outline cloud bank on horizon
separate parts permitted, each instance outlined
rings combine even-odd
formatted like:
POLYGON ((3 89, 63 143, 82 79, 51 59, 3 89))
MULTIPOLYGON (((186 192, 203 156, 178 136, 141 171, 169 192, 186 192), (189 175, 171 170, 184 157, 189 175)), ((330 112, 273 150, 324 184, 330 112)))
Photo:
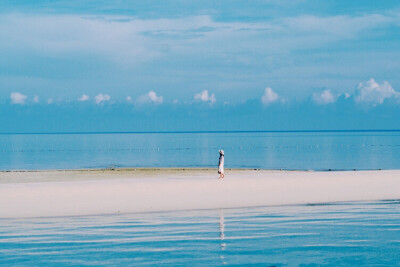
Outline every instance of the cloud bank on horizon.
MULTIPOLYGON (((344 96, 345 99, 352 97, 355 103, 359 104, 375 106, 383 104, 386 99, 389 100, 393 99, 398 101, 400 106, 400 93, 393 88, 389 82, 384 81, 381 85, 372 78, 365 82, 360 82, 354 96, 349 93, 339 94, 334 95, 330 89, 326 89, 321 92, 314 92, 311 96, 314 102, 320 105, 332 104, 336 102, 340 96, 344 96)), ((272 103, 280 101, 281 104, 285 104, 286 101, 279 96, 278 93, 269 87, 266 87, 264 94, 260 97, 260 101, 267 106, 272 103)), ((162 104, 164 101, 164 97, 159 95, 154 91, 149 91, 148 93, 140 96, 136 99, 135 104, 147 104, 145 103, 162 104)), ((209 93, 207 89, 194 95, 194 102, 183 102, 187 104, 192 104, 198 102, 208 103, 211 105, 215 104, 217 100, 214 93, 209 93)), ((25 95, 19 92, 12 92, 10 95, 10 103, 13 104, 24 105, 28 99, 27 95, 25 95)), ((94 103, 101 104, 111 100, 111 95, 100 93, 94 97, 94 103)), ((90 99, 89 95, 84 94, 77 98, 77 102, 84 102, 90 99)), ((31 102, 36 104, 39 103, 39 97, 34 95, 31 102)), ((124 100, 128 103, 132 103, 132 96, 127 96, 124 100)), ((178 99, 175 99, 168 104, 176 104, 180 103, 178 99)), ((224 105, 228 104, 225 100, 224 105)))
MULTIPOLYGON (((107 109, 123 104, 152 112, 171 106, 165 113, 171 112, 173 106, 185 106, 187 110, 201 106, 205 109, 216 109, 220 106, 242 107, 237 112, 243 116, 256 104, 264 110, 289 110, 301 105, 303 110, 315 108, 331 108, 347 103, 354 112, 360 108, 371 112, 385 106, 391 107, 384 116, 393 117, 393 128, 398 120, 394 118, 400 104, 400 3, 389 0, 377 6, 374 1, 336 1, 332 3, 311 1, 255 1, 250 4, 244 1, 220 1, 219 6, 208 2, 184 2, 164 1, 162 5, 156 1, 119 1, 110 6, 108 2, 99 0, 87 2, 72 0, 68 2, 39 0, 34 3, 6 1, 0 2, 0 105, 24 110, 51 104, 57 106, 91 105, 107 109)), ((319 116, 311 112, 308 116, 319 116)))

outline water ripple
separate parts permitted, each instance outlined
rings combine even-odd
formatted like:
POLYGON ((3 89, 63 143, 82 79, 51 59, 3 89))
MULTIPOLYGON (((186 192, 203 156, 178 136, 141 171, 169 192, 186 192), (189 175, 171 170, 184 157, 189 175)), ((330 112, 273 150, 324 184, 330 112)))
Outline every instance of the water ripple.
POLYGON ((392 201, 342 203, 314 206, 306 205, 217 210, 131 214, 108 216, 96 216, 24 219, 5 219, 0 221, 0 265, 96 265, 100 266, 119 265, 129 266, 146 265, 208 265, 217 266, 227 264, 277 266, 311 264, 331 266, 352 265, 396 265, 400 260, 400 224, 398 218, 400 203, 392 201))

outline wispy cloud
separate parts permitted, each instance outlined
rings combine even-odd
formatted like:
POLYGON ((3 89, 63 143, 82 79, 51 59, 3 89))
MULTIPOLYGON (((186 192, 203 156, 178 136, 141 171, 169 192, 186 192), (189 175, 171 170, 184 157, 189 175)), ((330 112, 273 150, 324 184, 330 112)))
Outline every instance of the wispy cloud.
POLYGON ((124 16, 38 15, 13 13, 0 15, 0 38, 4 47, 15 49, 32 49, 45 54, 54 54, 75 52, 94 53, 126 63, 127 59, 148 60, 162 55, 168 52, 201 50, 229 52, 225 49, 236 49, 243 46, 252 48, 264 52, 266 48, 278 51, 286 51, 289 47, 296 50, 300 43, 303 49, 305 45, 313 46, 330 41, 351 38, 368 29, 372 29, 385 25, 398 24, 400 20, 399 16, 393 16, 378 14, 371 14, 356 16, 307 16, 285 17, 274 20, 255 22, 222 22, 213 20, 211 16, 191 16, 178 18, 154 19, 137 19, 136 17, 124 16), (228 47, 219 45, 222 40, 233 43, 242 44, 228 47))
POLYGON ((194 99, 196 101, 207 102, 211 104, 213 104, 217 101, 216 100, 214 93, 209 94, 208 90, 203 90, 201 93, 195 94, 194 99))
POLYGON ((355 98, 355 101, 359 103, 366 103, 375 106, 378 104, 382 104, 386 99, 394 97, 400 97, 400 92, 394 90, 392 86, 386 81, 381 84, 377 83, 372 77, 371 79, 364 83, 359 84, 355 98))
POLYGON ((95 102, 96 104, 100 104, 105 102, 110 101, 111 97, 107 94, 99 94, 95 96, 95 102))
POLYGON ((27 96, 22 94, 18 92, 12 92, 10 95, 11 103, 14 104, 24 105, 25 103, 25 99, 26 101, 27 96))
POLYGON ((33 98, 33 102, 35 103, 39 103, 39 98, 36 94, 33 98))
POLYGON ((313 93, 313 99, 317 104, 322 105, 333 103, 336 101, 336 97, 335 97, 328 88, 321 93, 313 93))
POLYGON ((265 88, 265 90, 264 94, 261 98, 262 103, 265 105, 271 104, 272 103, 278 100, 279 98, 278 94, 270 88, 268 87, 269 88, 265 88))
POLYGON ((136 102, 140 104, 148 103, 161 104, 163 103, 163 98, 162 96, 158 96, 156 92, 152 91, 150 91, 145 95, 139 96, 136 102))
POLYGON ((355 35, 367 29, 371 29, 379 27, 386 24, 395 23, 399 21, 399 18, 395 16, 387 16, 379 14, 364 14, 366 15, 354 16, 345 15, 329 16, 325 16, 325 17, 308 15, 289 18, 283 18, 284 24, 288 26, 293 31, 297 31, 298 33, 309 34, 320 34, 329 35, 336 38, 340 37, 342 38, 355 37, 355 35))

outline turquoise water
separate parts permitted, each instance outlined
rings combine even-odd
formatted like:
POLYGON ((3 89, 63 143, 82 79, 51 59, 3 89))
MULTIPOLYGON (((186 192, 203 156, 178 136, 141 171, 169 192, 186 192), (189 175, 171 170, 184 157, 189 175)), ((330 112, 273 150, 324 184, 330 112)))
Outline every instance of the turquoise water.
MULTIPOLYGON (((252 266, 396 266, 400 261, 400 200, 371 202, 339 203, 320 205, 306 205, 193 211, 52 218, 0 219, 0 266, 137 266, 141 265, 198 266, 243 265, 252 266)), ((371 132, 284 132, 192 133, 155 133, 41 134, 0 134, 0 170, 31 169, 60 169, 126 167, 217 167, 219 149, 225 149, 225 163, 227 168, 300 169, 328 170, 377 169, 400 169, 400 132, 396 131, 371 132)))
POLYGON ((398 266, 400 259, 400 201, 390 201, 343 203, 320 205, 311 205, 264 207, 255 208, 132 214, 105 216, 17 219, 0 220, 0 265, 9 266, 80 266, 84 265, 107 266, 138 266, 142 265, 197 266, 245 265, 278 266, 398 266))
POLYGON ((128 167, 215 167, 218 163, 218 149, 225 149, 225 163, 227 168, 295 169, 306 170, 315 170, 390 169, 400 169, 400 131, 371 131, 353 132, 257 132, 209 133, 129 133, 121 134, 117 133, 79 134, 0 134, 0 170, 37 169, 66 169, 89 168, 128 167))

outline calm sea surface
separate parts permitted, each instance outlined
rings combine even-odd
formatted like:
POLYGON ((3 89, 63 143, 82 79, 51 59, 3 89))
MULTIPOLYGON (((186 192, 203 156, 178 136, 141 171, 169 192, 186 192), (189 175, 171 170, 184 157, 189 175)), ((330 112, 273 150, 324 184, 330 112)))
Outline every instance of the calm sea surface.
MULTIPOLYGON (((0 219, 0 266, 136 266, 140 265, 199 266, 241 265, 252 266, 397 266, 400 261, 400 200, 386 201, 287 206, 234 209, 73 217, 54 218, 0 219)), ((125 167, 216 167, 218 160, 218 149, 224 149, 226 167, 237 168, 338 170, 359 169, 400 169, 400 132, 396 131, 379 132, 337 132, 245 133, 158 133, 98 134, 0 134, 0 170, 37 169, 59 169, 125 167)))
POLYGON ((338 170, 361 169, 400 169, 400 131, 385 131, 375 132, 288 132, 274 133, 270 132, 210 133, 164 133, 84 134, 0 134, 0 170, 35 169, 66 169, 89 168, 126 167, 216 167, 218 160, 218 149, 225 149, 225 163, 227 168, 295 169, 312 170, 322 170, 333 169, 338 170))
POLYGON ((400 201, 392 201, 344 203, 321 205, 284 206, 242 209, 211 210, 102 216, 54 218, 18 219, 0 220, 0 265, 9 266, 137 266, 141 265, 198 266, 217 266, 224 265, 255 266, 398 266, 400 261, 400 201))

